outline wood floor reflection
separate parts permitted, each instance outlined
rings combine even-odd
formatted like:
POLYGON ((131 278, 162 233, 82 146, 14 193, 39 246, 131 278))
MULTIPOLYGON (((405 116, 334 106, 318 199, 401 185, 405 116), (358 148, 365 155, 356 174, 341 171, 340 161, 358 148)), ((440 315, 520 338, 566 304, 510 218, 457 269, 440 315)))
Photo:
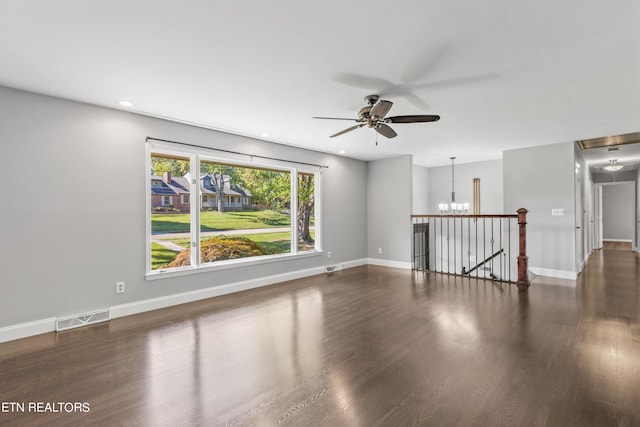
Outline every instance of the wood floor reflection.
POLYGON ((490 426, 499 425, 596 426, 640 426, 640 264, 637 252, 596 251, 576 282, 537 277, 528 291, 520 293, 515 286, 372 266, 356 268, 111 321, 107 324, 0 344, 0 402, 88 402, 90 411, 69 413, 0 411, 0 425, 263 426, 388 426, 409 425, 490 426))

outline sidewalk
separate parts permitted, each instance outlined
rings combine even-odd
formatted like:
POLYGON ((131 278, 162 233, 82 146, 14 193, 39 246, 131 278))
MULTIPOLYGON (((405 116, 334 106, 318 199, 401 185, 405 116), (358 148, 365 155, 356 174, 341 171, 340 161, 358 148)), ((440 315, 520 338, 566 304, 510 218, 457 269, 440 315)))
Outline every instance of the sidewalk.
MULTIPOLYGON (((236 235, 255 234, 274 233, 291 232, 291 227, 278 227, 276 228, 267 228, 245 229, 240 229, 217 231, 208 231, 199 233, 201 237, 210 237, 222 235, 236 235)), ((187 232, 188 233, 174 233, 152 234, 152 241, 172 239, 189 238, 191 234, 187 232)))

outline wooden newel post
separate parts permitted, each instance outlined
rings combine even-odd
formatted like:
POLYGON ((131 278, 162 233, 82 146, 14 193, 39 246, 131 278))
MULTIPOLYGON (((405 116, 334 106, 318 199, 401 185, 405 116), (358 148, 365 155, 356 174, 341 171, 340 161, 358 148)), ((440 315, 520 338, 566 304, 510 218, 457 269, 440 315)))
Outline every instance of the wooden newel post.
POLYGON ((519 242, 518 271, 518 278, 516 285, 521 289, 525 289, 529 287, 530 283, 528 275, 528 258, 526 254, 526 215, 528 211, 524 207, 517 210, 518 215, 519 233, 519 242))

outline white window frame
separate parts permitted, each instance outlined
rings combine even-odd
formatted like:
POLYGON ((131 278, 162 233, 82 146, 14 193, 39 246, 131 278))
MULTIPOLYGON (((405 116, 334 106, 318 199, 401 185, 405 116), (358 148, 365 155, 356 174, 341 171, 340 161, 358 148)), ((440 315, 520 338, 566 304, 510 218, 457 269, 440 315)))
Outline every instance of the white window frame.
POLYGON ((181 204, 190 204, 190 194, 181 194, 181 204))
POLYGON ((161 198, 161 206, 170 206, 173 204, 173 200, 172 196, 162 195, 161 198), (168 201, 168 203, 165 203, 166 198, 168 201))
POLYGON ((188 158, 190 162, 190 173, 191 177, 189 198, 191 221, 191 266, 168 269, 151 270, 151 180, 146 179, 146 276, 146 280, 152 280, 189 274, 233 268, 241 268, 246 266, 314 256, 319 256, 323 253, 322 246, 322 205, 321 168, 306 167, 300 168, 288 162, 264 162, 253 159, 249 162, 241 158, 232 158, 220 157, 206 149, 191 148, 185 149, 170 143, 146 143, 146 171, 150 170, 152 153, 162 154, 188 158), (289 172, 291 181, 291 207, 290 211, 291 231, 291 244, 290 253, 258 256, 206 263, 200 263, 200 207, 201 195, 199 181, 201 160, 212 162, 234 165, 240 167, 262 168, 270 170, 279 170, 289 172), (297 226, 297 181, 298 173, 314 174, 315 183, 314 208, 315 249, 307 251, 298 251, 297 226), (195 193, 199 197, 192 197, 195 193))

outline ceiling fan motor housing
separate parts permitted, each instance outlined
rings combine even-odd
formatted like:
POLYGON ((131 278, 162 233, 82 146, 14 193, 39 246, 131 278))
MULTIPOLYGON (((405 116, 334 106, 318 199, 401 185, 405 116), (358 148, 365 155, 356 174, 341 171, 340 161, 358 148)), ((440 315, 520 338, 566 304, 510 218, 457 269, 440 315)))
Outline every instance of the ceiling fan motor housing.
POLYGON ((377 95, 369 95, 365 97, 365 101, 371 106, 372 106, 379 100, 379 96, 377 95))

